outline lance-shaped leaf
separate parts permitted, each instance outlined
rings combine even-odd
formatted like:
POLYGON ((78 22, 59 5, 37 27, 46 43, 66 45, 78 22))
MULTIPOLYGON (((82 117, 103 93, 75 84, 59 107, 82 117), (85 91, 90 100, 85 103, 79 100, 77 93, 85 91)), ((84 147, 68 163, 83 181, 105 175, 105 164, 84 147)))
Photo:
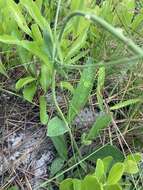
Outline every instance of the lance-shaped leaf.
MULTIPOLYGON (((75 117, 85 105, 86 104, 92 89, 94 81, 95 75, 95 67, 91 67, 89 66, 84 69, 81 76, 80 81, 76 89, 75 90, 71 101, 70 101, 68 113, 68 121, 71 122, 72 122, 75 117)), ((90 64, 94 64, 93 61, 93 59, 89 58, 86 64, 86 65, 90 64)))

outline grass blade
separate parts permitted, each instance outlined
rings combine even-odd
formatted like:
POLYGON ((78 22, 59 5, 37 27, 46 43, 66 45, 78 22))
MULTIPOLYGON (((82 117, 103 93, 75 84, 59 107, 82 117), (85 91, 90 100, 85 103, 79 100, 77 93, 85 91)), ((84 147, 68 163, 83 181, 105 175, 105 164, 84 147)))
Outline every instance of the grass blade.
POLYGON ((143 101, 141 98, 135 98, 137 99, 132 99, 121 102, 111 107, 110 108, 111 112, 113 110, 116 110, 130 105, 138 103, 143 101))

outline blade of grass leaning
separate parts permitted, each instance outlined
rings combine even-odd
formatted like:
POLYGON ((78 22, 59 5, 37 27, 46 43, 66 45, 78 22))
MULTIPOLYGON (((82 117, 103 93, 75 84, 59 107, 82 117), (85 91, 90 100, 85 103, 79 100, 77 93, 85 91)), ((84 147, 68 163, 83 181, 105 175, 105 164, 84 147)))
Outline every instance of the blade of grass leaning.
POLYGON ((98 136, 102 129, 107 128, 111 121, 111 115, 109 114, 103 114, 105 115, 101 115, 97 117, 95 122, 87 135, 87 138, 86 136, 85 141, 91 141, 92 143, 92 140, 95 140, 97 136, 98 136))
MULTIPOLYGON (((80 81, 77 87, 74 91, 73 96, 71 100, 69 105, 68 116, 68 122, 71 123, 76 116, 85 105, 88 99, 92 89, 94 81, 95 75, 95 68, 88 67, 84 69, 81 76, 80 81)), ((94 64, 93 61, 93 59, 89 58, 87 61, 86 65, 90 64, 94 64)))
POLYGON ((124 101, 114 105, 115 106, 110 107, 111 112, 113 110, 115 110, 126 107, 126 106, 130 106, 130 105, 143 102, 143 100, 140 98, 134 98, 136 99, 132 99, 124 101))

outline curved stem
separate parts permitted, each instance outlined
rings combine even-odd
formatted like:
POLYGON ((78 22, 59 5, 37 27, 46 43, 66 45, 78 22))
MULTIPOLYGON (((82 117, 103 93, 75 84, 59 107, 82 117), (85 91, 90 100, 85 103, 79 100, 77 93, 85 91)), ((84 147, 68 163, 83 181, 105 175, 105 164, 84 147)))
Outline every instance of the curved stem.
POLYGON ((130 39, 125 36, 121 30, 114 27, 107 22, 101 18, 97 16, 90 13, 79 11, 77 11, 72 13, 68 16, 67 16, 64 22, 63 26, 59 35, 59 42, 61 42, 65 28, 68 22, 74 17, 79 16, 83 17, 88 20, 94 22, 92 23, 98 24, 108 31, 109 32, 116 37, 122 42, 126 45, 135 53, 139 55, 143 55, 143 50, 139 47, 130 39))
POLYGON ((71 70, 78 69, 76 70, 83 69, 89 67, 93 67, 97 68, 105 66, 103 67, 106 67, 116 65, 116 66, 125 64, 126 63, 131 63, 129 64, 133 63, 134 65, 135 61, 143 60, 141 59, 143 59, 143 55, 134 55, 136 56, 132 56, 131 58, 125 58, 113 61, 105 62, 107 61, 102 61, 95 64, 81 65, 76 65, 66 64, 62 64, 58 61, 56 60, 57 63, 59 67, 64 68, 71 70))

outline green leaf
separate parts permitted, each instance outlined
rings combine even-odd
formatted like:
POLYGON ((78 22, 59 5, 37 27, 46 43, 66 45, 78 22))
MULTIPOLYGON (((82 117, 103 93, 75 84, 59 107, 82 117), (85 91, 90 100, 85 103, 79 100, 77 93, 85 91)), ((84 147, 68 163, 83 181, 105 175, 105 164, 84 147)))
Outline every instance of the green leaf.
POLYGON ((131 22, 131 27, 133 31, 137 31, 137 30, 141 29, 141 27, 143 19, 143 7, 140 11, 140 13, 136 15, 132 23, 131 22))
POLYGON ((45 96, 40 96, 40 120, 42 124, 46 125, 47 123, 49 118, 47 112, 47 102, 45 96))
POLYGON ((64 164, 65 160, 61 158, 56 158, 52 163, 50 170, 50 175, 51 177, 58 173, 62 168, 64 164))
POLYGON ((15 37, 10 35, 3 34, 5 35, 0 35, 0 42, 9 44, 13 44, 20 45, 20 41, 15 37))
POLYGON ((113 157, 113 161, 115 162, 119 162, 124 161, 124 156, 120 150, 115 146, 110 145, 106 145, 104 146, 89 158, 88 160, 95 162, 96 160, 100 158, 101 159, 103 159, 108 156, 112 156, 113 157))
POLYGON ((100 110, 103 111, 104 111, 104 107, 103 96, 102 90, 103 91, 105 79, 105 67, 100 67, 98 73, 97 89, 96 94, 97 92, 97 99, 99 106, 100 110))
POLYGON ((72 84, 66 81, 62 81, 60 82, 60 86, 62 89, 66 89, 69 90, 72 94, 74 91, 74 89, 72 85, 70 85, 72 84))
MULTIPOLYGON (((95 74, 95 70, 97 70, 93 67, 88 67, 84 69, 81 76, 80 81, 77 87, 74 91, 74 93, 71 101, 70 101, 68 113, 68 121, 69 123, 73 121, 76 116, 81 110, 85 105, 91 92, 93 86, 95 74), (80 94, 80 99, 79 97, 80 94)), ((91 64, 93 64, 93 59, 89 58, 86 64, 86 65, 91 64)))
POLYGON ((45 64, 46 64, 49 70, 49 77, 51 77, 52 72, 53 68, 53 64, 52 66, 51 62, 49 62, 49 59, 46 53, 44 52, 43 47, 40 47, 38 43, 34 41, 33 42, 29 41, 31 42, 25 40, 21 41, 16 38, 16 37, 8 35, 0 35, 0 42, 9 44, 13 44, 18 45, 26 49, 33 54, 39 57, 44 63, 45 64))
POLYGON ((112 156, 108 156, 106 157, 102 160, 104 165, 104 173, 106 174, 108 171, 110 167, 113 160, 113 157, 112 156))
POLYGON ((116 110, 130 105, 138 103, 143 101, 141 98, 135 98, 137 99, 132 99, 122 102, 119 103, 111 107, 110 106, 110 110, 116 110))
POLYGON ((139 172, 139 169, 136 162, 132 160, 125 160, 124 164, 125 166, 125 172, 129 174, 135 174, 139 172))
POLYGON ((111 116, 108 114, 103 114, 105 115, 101 115, 97 117, 95 122, 89 132, 86 139, 87 141, 91 140, 91 141, 95 139, 96 139, 96 138, 99 134, 101 130, 107 127, 108 127, 109 123, 110 125, 111 120, 111 116))
POLYGON ((121 179, 124 172, 124 164, 122 163, 116 163, 111 169, 109 173, 109 175, 107 181, 108 184, 111 185, 115 184, 121 179))
POLYGON ((96 177, 92 175, 87 175, 84 179, 82 185, 82 190, 92 190, 93 188, 97 190, 103 190, 102 184, 100 184, 96 177))
POLYGON ((40 83, 42 88, 45 92, 46 93, 51 83, 51 79, 49 75, 49 71, 50 73, 48 66, 44 64, 42 64, 41 67, 40 79, 40 83))
POLYGON ((127 160, 131 160, 137 162, 135 163, 139 163, 142 159, 142 157, 141 153, 136 153, 128 155, 125 159, 125 162, 127 160))
POLYGON ((100 181, 100 180, 104 175, 104 164, 102 160, 100 159, 98 159, 96 165, 95 173, 94 174, 99 181, 100 181))
POLYGON ((7 77, 8 77, 6 70, 3 64, 2 63, 0 59, 0 73, 7 77))
POLYGON ((8 0, 7 3, 7 5, 10 11, 11 15, 15 20, 20 28, 26 33, 31 36, 31 32, 28 26, 27 25, 26 21, 24 17, 21 12, 20 8, 19 8, 18 4, 17 4, 12 0, 8 0))
POLYGON ((62 182, 61 182, 60 186, 60 190, 74 190, 73 187, 73 180, 69 178, 70 179, 67 179, 62 182))
POLYGON ((72 180, 73 184, 73 190, 82 190, 82 181, 77 179, 74 179, 72 180))
POLYGON ((73 42, 71 46, 68 50, 68 53, 66 57, 65 56, 65 60, 67 63, 69 59, 73 57, 77 54, 78 54, 80 49, 82 48, 86 41, 87 35, 87 29, 83 31, 77 39, 73 42))
POLYGON ((24 98, 30 102, 32 102, 34 96, 37 88, 36 89, 36 84, 34 83, 32 83, 26 86, 25 87, 23 90, 23 94, 24 98))
MULTIPOLYGON (((73 31, 75 35, 76 36, 80 35, 86 28, 87 30, 90 24, 86 19, 79 17, 81 18, 77 17, 74 19, 73 18, 72 25, 73 31)), ((87 7, 85 6, 88 4, 86 0, 72 0, 71 3, 71 9, 72 13, 74 11, 80 10, 81 12, 82 10, 86 10, 87 7)))
POLYGON ((48 57, 52 58, 53 54, 53 44, 52 39, 49 32, 46 30, 43 31, 44 45, 45 51, 47 52, 48 56, 48 57))
POLYGON ((42 44, 43 42, 42 35, 40 30, 37 24, 32 24, 31 28, 32 32, 33 39, 36 41, 37 41, 38 44, 42 44))
POLYGON ((104 190, 122 190, 121 186, 119 184, 115 184, 113 185, 106 185, 104 186, 104 190))
POLYGON ((48 126, 47 131, 47 136, 52 137, 63 135, 64 133, 68 132, 68 128, 64 122, 60 119, 57 117, 52 118, 48 123, 48 124, 47 128, 48 126))
POLYGON ((30 76, 26 77, 18 80, 17 84, 16 82, 16 89, 19 90, 25 86, 26 85, 36 80, 37 79, 30 76))
POLYGON ((27 0, 21 0, 21 3, 26 9, 31 16, 40 27, 43 31, 44 30, 47 29, 50 33, 51 36, 51 30, 49 25, 45 18, 43 17, 39 8, 35 2, 30 0, 31 1, 27 0))
POLYGON ((63 135, 61 136, 51 137, 51 139, 59 155, 63 160, 67 160, 68 151, 66 141, 63 135))

